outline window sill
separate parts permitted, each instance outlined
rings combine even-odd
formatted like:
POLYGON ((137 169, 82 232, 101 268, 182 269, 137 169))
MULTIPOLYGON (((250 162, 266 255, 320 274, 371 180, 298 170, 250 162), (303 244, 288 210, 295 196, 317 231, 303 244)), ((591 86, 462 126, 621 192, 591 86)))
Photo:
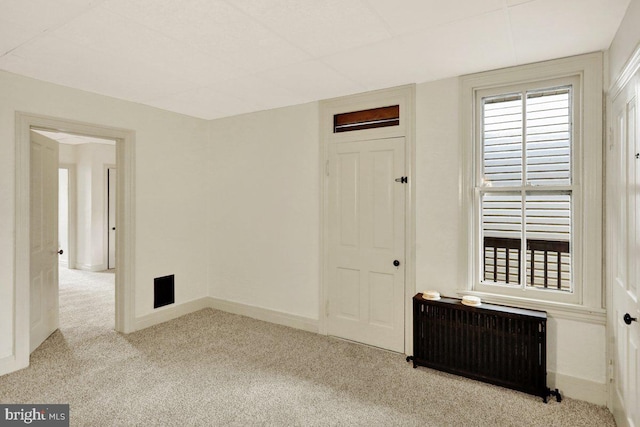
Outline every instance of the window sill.
POLYGON ((471 295, 480 297, 484 301, 495 304, 506 305, 529 309, 546 311, 551 317, 571 320, 601 325, 606 325, 606 310, 600 308, 586 307, 581 305, 539 300, 528 298, 517 297, 485 292, 473 291, 460 288, 457 292, 458 296, 471 295))

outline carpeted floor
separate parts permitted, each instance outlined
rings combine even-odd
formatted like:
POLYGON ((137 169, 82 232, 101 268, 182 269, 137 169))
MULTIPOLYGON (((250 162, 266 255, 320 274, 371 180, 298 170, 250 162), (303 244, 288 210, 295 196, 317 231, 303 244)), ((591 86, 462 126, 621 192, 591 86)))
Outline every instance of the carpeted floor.
POLYGON ((324 426, 615 426, 613 418, 606 408, 571 399, 544 404, 540 398, 423 368, 413 369, 402 355, 209 309, 204 310, 126 336, 113 331, 114 315, 113 274, 62 270, 60 291, 61 327, 32 355, 30 368, 0 378, 0 403, 70 403, 71 425, 88 426, 215 426, 219 425, 324 426))

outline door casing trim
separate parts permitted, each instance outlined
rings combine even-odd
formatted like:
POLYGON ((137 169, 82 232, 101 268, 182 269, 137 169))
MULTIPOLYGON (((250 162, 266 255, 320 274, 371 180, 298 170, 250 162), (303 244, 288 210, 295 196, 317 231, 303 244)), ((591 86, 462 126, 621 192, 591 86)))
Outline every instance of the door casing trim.
POLYGON ((120 267, 116 272, 115 287, 115 329, 119 332, 127 333, 133 331, 135 324, 134 302, 135 244, 135 211, 134 206, 135 194, 135 131, 22 112, 16 112, 15 119, 15 219, 14 285, 13 362, 6 366, 8 373, 29 366, 30 314, 30 294, 29 290, 30 262, 29 246, 30 230, 30 129, 37 128, 114 139, 116 140, 116 161, 118 165, 117 202, 117 213, 121 220, 121 227, 117 230, 118 248, 116 256, 117 262, 120 267))
POLYGON ((405 201, 405 243, 404 350, 405 354, 412 354, 413 348, 412 298, 415 292, 415 189, 414 181, 415 175, 415 84, 403 86, 321 101, 319 110, 320 136, 320 239, 320 276, 319 299, 319 333, 327 335, 328 276, 329 240, 328 220, 329 216, 329 183, 326 172, 329 155, 328 148, 329 144, 364 140, 405 137, 405 163, 408 189, 405 201), (333 118, 335 114, 374 108, 396 104, 400 105, 400 125, 394 126, 333 134, 333 118))

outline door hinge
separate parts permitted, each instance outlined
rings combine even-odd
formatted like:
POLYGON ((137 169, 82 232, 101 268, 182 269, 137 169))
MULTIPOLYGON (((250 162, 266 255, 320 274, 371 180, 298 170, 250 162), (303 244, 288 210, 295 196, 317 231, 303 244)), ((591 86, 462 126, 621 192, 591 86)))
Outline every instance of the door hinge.
POLYGON ((325 316, 328 317, 329 317, 329 300, 327 300, 325 306, 325 316))
POLYGON ((396 178, 395 181, 398 182, 403 183, 407 183, 408 181, 408 177, 404 176, 405 177, 396 178))

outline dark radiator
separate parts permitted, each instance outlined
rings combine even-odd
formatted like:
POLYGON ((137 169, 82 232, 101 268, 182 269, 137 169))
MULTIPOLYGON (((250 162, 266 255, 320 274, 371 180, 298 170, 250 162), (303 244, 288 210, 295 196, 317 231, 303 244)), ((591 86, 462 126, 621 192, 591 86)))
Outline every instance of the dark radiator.
POLYGON ((458 299, 444 297, 436 301, 423 299, 420 293, 413 297, 414 332, 414 356, 408 357, 406 361, 413 360, 414 368, 419 365, 451 373, 540 396, 546 402, 549 395, 555 395, 557 400, 562 400, 558 390, 551 391, 546 384, 546 312, 509 307, 484 303, 478 307, 466 306, 458 299))

